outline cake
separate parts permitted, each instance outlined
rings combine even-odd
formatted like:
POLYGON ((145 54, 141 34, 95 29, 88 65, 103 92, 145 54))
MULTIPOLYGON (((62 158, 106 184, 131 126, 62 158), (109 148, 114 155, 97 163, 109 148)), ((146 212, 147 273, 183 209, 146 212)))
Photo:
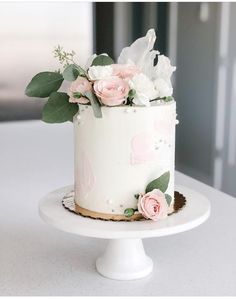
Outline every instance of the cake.
MULTIPOLYGON (((126 209, 137 209, 137 199, 134 195, 143 193, 148 183, 166 173, 169 173, 169 181, 166 193, 170 195, 172 199, 169 210, 171 213, 174 196, 174 165, 175 143, 175 129, 176 115, 175 102, 171 101, 167 103, 161 103, 148 107, 130 107, 122 106, 110 108, 106 106, 102 108, 103 118, 94 118, 91 106, 81 106, 79 115, 74 117, 75 149, 75 200, 77 211, 84 215, 98 218, 118 220, 123 220, 128 218, 123 214, 126 209)), ((140 219, 140 213, 136 213, 128 219, 140 219)))
POLYGON ((124 220, 129 221, 145 219, 156 221, 163 219, 173 212, 174 194, 175 138, 176 114, 176 103, 172 95, 173 91, 170 79, 175 67, 171 66, 169 59, 153 49, 156 38, 155 31, 151 28, 144 37, 138 39, 129 47, 123 49, 116 64, 107 54, 94 55, 88 59, 87 65, 82 68, 73 61, 74 53, 66 53, 60 46, 54 51, 55 55, 63 65, 63 72, 43 72, 36 75, 25 89, 28 96, 50 97, 43 110, 43 120, 50 123, 69 121, 73 121, 74 127, 75 161, 75 194, 74 198, 76 212, 81 215, 98 219, 119 221, 124 220), (71 82, 67 93, 57 92, 64 79, 71 82), (158 58, 157 63, 153 62, 158 58))

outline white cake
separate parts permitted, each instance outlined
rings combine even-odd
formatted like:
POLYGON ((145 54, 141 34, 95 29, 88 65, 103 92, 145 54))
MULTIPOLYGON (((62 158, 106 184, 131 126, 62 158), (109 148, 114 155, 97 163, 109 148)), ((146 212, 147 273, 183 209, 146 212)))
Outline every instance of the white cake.
MULTIPOLYGON (((173 100, 169 102, 156 102, 151 107, 139 106, 134 106, 102 107, 103 118, 95 118, 91 106, 80 105, 79 112, 74 118, 75 146, 75 202, 79 212, 84 215, 96 218, 119 220, 125 220, 124 211, 130 208, 137 209, 137 200, 134 195, 137 194, 144 194, 147 184, 168 171, 170 179, 166 192, 171 196, 172 201, 169 207, 169 211, 173 210, 174 190, 174 173, 175 139, 176 111, 176 104, 173 100)), ((134 212, 136 216, 141 215, 137 212, 134 212)))
POLYGON ((75 196, 73 205, 75 212, 84 216, 108 220, 135 220, 146 219, 157 221, 164 219, 177 208, 177 199, 175 202, 174 182, 175 128, 176 122, 176 104, 173 97, 173 89, 170 77, 177 67, 171 65, 170 59, 154 48, 156 38, 155 29, 149 29, 145 36, 137 39, 130 46, 123 48, 116 62, 105 53, 88 57, 86 64, 82 66, 78 65, 75 58, 75 51, 67 52, 59 45, 53 52, 64 69, 54 72, 41 72, 35 75, 26 88, 26 95, 33 97, 49 98, 43 109, 43 120, 48 123, 59 123, 73 120, 75 136, 75 196), (64 80, 71 82, 66 93, 58 91, 64 80))

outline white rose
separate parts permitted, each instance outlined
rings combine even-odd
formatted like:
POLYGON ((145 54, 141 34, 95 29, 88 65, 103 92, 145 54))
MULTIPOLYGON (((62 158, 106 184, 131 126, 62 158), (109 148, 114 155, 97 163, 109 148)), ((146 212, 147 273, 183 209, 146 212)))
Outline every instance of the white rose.
POLYGON ((135 90, 136 93, 135 93, 133 101, 136 105, 141 105, 150 106, 150 100, 157 98, 157 92, 155 89, 154 84, 147 76, 142 73, 135 75, 129 82, 130 88, 135 90))
POLYGON ((163 55, 159 55, 158 58, 158 62, 156 66, 154 68, 154 72, 153 77, 157 79, 158 78, 162 78, 166 80, 166 81, 170 80, 170 78, 172 74, 176 69, 176 67, 171 65, 170 62, 169 58, 163 55))
POLYGON ((104 79, 109 77, 112 76, 113 70, 111 66, 109 65, 107 66, 91 66, 88 71, 89 78, 94 81, 97 80, 104 79))
POLYGON ((155 89, 157 93, 157 97, 161 98, 165 97, 172 96, 173 92, 173 87, 172 89, 171 82, 169 81, 167 81, 162 78, 159 78, 154 81, 154 83, 155 89))

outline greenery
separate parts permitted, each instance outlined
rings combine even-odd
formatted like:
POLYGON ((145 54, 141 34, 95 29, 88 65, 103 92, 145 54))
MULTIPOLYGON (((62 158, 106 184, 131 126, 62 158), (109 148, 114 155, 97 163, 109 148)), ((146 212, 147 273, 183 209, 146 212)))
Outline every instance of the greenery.
MULTIPOLYGON (((53 53, 63 67, 62 72, 60 69, 54 72, 48 71, 41 72, 35 75, 27 86, 25 92, 26 96, 33 97, 44 98, 49 97, 49 99, 43 110, 43 121, 50 123, 58 123, 66 121, 72 121, 74 115, 78 110, 78 103, 69 103, 69 97, 66 93, 58 92, 64 80, 71 82, 75 81, 80 76, 89 79, 87 72, 74 61, 74 58, 76 54, 74 51, 68 52, 63 49, 59 44, 54 50, 53 53)), ((93 108, 94 116, 98 118, 102 118, 102 110, 101 108, 102 104, 93 91, 89 91, 84 94, 76 91, 73 95, 74 98, 86 97, 93 108)), ((168 173, 148 184, 146 190, 151 190, 157 188, 164 192, 163 190, 167 188, 169 177, 168 179, 168 173)), ((92 62, 91 66, 105 66, 113 64, 114 62, 112 58, 105 54, 102 54, 95 57, 92 62)), ((136 91, 131 88, 127 98, 126 105, 133 105, 133 101, 136 91)), ((174 100, 173 97, 164 97, 166 98, 152 100, 149 102, 160 100, 167 102, 174 100)))
POLYGON ((161 190, 164 194, 166 190, 167 190, 170 178, 170 171, 166 172, 158 178, 154 180, 148 184, 145 191, 146 193, 150 192, 155 189, 157 189, 161 190))
POLYGON ((175 99, 171 96, 169 96, 162 99, 166 102, 174 101, 173 100, 175 99))
POLYGON ((47 97, 53 92, 57 91, 60 87, 63 81, 63 77, 60 73, 56 72, 41 72, 34 76, 26 88, 25 93, 27 96, 32 97, 38 97, 43 98, 47 97))
POLYGON ((85 71, 79 66, 75 64, 71 64, 67 66, 66 67, 62 74, 64 79, 68 81, 75 81, 79 75, 80 76, 86 77, 87 75, 85 71))
POLYGON ((92 66, 101 66, 110 65, 114 63, 114 61, 109 56, 101 54, 94 58, 93 63, 92 61, 92 66))
POLYGON ((98 118, 102 118, 102 114, 101 105, 98 99, 95 94, 90 91, 84 94, 90 101, 92 108, 93 108, 94 116, 98 118))
POLYGON ((172 200, 172 197, 168 194, 165 194, 165 198, 167 202, 167 203, 169 206, 172 200))
POLYGON ((69 64, 74 63, 74 57, 76 53, 74 51, 70 52, 67 52, 63 50, 63 46, 62 48, 59 44, 53 51, 54 57, 57 58, 58 58, 60 64, 62 64, 64 68, 69 65, 69 64))
POLYGON ((68 121, 73 121, 73 117, 78 111, 78 105, 73 103, 69 103, 69 96, 65 93, 57 92, 53 92, 50 96, 49 100, 48 101, 45 105, 43 109, 43 114, 42 118, 44 122, 51 123, 60 123, 68 121))
POLYGON ((133 208, 127 208, 126 210, 125 208, 124 214, 126 217, 130 217, 134 215, 135 211, 133 208))

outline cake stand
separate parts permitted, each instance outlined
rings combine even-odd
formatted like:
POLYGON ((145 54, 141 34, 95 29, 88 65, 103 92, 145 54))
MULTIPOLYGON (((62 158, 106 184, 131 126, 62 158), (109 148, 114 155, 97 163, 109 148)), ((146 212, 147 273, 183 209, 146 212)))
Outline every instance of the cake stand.
POLYGON ((97 271, 102 275, 108 278, 120 280, 130 280, 142 278, 150 274, 153 268, 153 262, 145 253, 142 241, 143 238, 149 238, 165 236, 175 234, 189 230, 196 227, 206 221, 210 214, 210 203, 206 197, 193 190, 180 186, 176 187, 176 190, 183 194, 186 198, 187 202, 185 207, 181 210, 163 220, 156 222, 148 220, 131 222, 118 222, 97 220, 83 217, 75 214, 65 209, 62 205, 62 199, 64 195, 72 190, 74 186, 67 186, 54 191, 45 196, 40 202, 39 207, 39 212, 42 219, 47 223, 60 230, 78 235, 96 238, 109 239, 108 244, 103 255, 98 258, 96 262, 97 271))

